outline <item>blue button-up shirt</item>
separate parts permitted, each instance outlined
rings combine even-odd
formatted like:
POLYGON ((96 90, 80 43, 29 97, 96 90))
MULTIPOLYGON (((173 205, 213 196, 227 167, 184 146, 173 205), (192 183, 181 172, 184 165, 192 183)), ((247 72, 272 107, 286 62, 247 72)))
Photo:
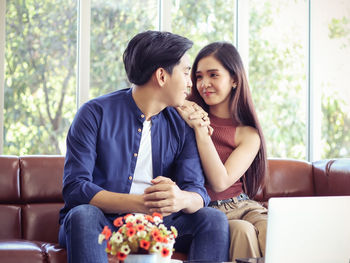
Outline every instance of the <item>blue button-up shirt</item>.
MULTIPOLYGON (((123 193, 129 193, 133 179, 145 116, 137 106, 132 96, 132 89, 127 89, 114 92, 94 99, 84 104, 77 113, 67 135, 67 148, 63 181, 63 197, 66 205, 60 210, 60 222, 70 209, 81 204, 88 204, 95 194, 102 190, 123 193)), ((177 183, 180 189, 201 194, 205 206, 210 200, 204 185, 204 177, 193 131, 183 120, 174 108, 168 107, 152 118, 151 134, 152 148, 153 177, 162 176, 168 177, 177 183)))

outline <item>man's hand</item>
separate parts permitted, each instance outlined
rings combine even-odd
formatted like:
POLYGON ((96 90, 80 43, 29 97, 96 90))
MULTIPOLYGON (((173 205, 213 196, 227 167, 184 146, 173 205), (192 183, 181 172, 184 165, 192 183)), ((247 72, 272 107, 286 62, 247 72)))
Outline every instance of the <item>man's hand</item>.
POLYGON ((158 212, 165 216, 169 215, 172 213, 177 212, 186 207, 185 203, 183 191, 170 179, 162 176, 159 176, 151 181, 154 185, 151 186, 145 189, 144 196, 145 206, 148 208, 150 212, 158 212))

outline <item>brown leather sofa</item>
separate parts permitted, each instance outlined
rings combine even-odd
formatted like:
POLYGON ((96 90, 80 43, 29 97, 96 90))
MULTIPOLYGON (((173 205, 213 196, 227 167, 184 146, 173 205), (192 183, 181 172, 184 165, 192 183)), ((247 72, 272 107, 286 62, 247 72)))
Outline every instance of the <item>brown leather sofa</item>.
MULTIPOLYGON (((0 263, 27 263, 48 262, 53 263, 66 262, 66 253, 64 249, 60 248, 57 242, 58 224, 58 213, 63 204, 61 193, 62 177, 64 157, 60 156, 0 156, 0 263)), ((266 205, 269 197, 290 196, 317 196, 350 195, 350 159, 324 160, 312 163, 288 159, 269 159, 269 170, 265 185, 256 196, 256 200, 266 205)), ((173 258, 184 259, 186 255, 175 252, 173 258)), ((110 262, 114 261, 110 257, 110 262)))

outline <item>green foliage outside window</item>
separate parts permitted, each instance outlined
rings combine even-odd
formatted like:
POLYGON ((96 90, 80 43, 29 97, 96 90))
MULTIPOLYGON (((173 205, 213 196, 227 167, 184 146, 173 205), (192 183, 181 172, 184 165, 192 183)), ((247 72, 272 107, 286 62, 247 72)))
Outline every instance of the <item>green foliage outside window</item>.
POLYGON ((98 96, 117 90, 126 88, 130 86, 126 76, 122 59, 122 55, 130 38, 140 32, 147 30, 156 30, 157 20, 157 0, 145 0, 141 1, 137 0, 93 0, 91 8, 91 42, 90 75, 90 98, 98 96))
MULTIPOLYGON (((76 1, 64 1, 13 0, 7 1, 6 20, 4 154, 65 154, 65 138, 70 124, 76 112, 76 51, 77 10, 76 1)), ((250 5, 249 38, 249 79, 256 108, 266 136, 269 156, 305 159, 305 138, 306 128, 305 91, 302 83, 306 82, 305 67, 305 56, 302 45, 296 42, 291 45, 282 47, 274 45, 262 37, 262 31, 273 23, 274 15, 278 10, 268 3, 258 6, 250 5), (301 65, 297 70, 294 65, 301 65)), ((139 31, 156 29, 157 1, 152 0, 146 1, 106 1, 94 0, 91 6, 91 81, 90 98, 129 86, 124 71, 122 60, 122 54, 129 39, 139 31)), ((192 60, 202 46, 210 42, 219 40, 234 41, 235 10, 234 1, 216 0, 201 1, 191 0, 181 1, 173 0, 172 25, 173 32, 187 37, 194 41, 194 46, 190 52, 192 60)), ((350 116, 345 110, 345 101, 337 94, 323 94, 322 101, 323 123, 322 122, 323 158, 343 157, 349 156, 350 142, 350 116)), ((344 47, 350 46, 349 20, 345 18, 331 20, 329 27, 330 38, 344 38, 344 47)))
MULTIPOLYGON (((324 152, 321 158, 334 158, 335 156, 344 157, 350 157, 350 114, 349 110, 350 104, 342 96, 342 94, 332 92, 325 92, 322 97, 322 111, 323 115, 322 130, 322 141, 324 152)), ((329 38, 342 40, 341 49, 350 49, 350 17, 342 17, 340 18, 333 18, 328 26, 329 30, 329 38)), ((349 86, 348 82, 343 84, 349 86)), ((350 15, 350 9, 348 11, 350 15)))
POLYGON ((250 5, 249 58, 249 77, 252 93, 256 108, 265 136, 267 146, 268 156, 275 157, 286 157, 300 159, 305 159, 306 131, 306 111, 305 107, 306 85, 306 59, 305 48, 298 40, 298 35, 293 36, 292 30, 289 26, 285 28, 286 33, 278 37, 278 41, 273 41, 264 35, 264 31, 268 30, 272 31, 277 29, 278 23, 274 20, 275 16, 272 14, 278 14, 281 7, 281 2, 269 1, 258 3, 255 1, 250 5))
POLYGON ((76 68, 76 49, 77 7, 75 1, 65 1, 61 0, 51 1, 21 0, 7 1, 6 10, 6 36, 5 59, 5 91, 4 124, 4 154, 24 155, 29 154, 59 154, 63 152, 66 133, 76 110, 75 104, 76 68))
POLYGON ((185 36, 195 42, 189 53, 192 60, 202 47, 211 42, 218 41, 227 41, 233 43, 235 31, 235 0, 208 0, 204 1, 188 0, 185 1, 173 0, 172 21, 171 29, 174 33, 185 36))

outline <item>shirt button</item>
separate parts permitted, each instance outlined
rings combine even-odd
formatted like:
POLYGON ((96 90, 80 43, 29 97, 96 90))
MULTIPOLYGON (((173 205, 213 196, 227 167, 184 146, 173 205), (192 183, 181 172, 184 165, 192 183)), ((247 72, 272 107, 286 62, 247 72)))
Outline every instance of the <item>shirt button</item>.
POLYGON ((144 118, 146 116, 143 114, 141 114, 141 118, 144 118))
POLYGON ((132 176, 129 176, 129 180, 132 180, 132 176))
POLYGON ((134 153, 134 157, 137 157, 139 155, 136 153, 134 153))
POLYGON ((138 128, 138 132, 140 133, 142 131, 141 128, 138 128))

